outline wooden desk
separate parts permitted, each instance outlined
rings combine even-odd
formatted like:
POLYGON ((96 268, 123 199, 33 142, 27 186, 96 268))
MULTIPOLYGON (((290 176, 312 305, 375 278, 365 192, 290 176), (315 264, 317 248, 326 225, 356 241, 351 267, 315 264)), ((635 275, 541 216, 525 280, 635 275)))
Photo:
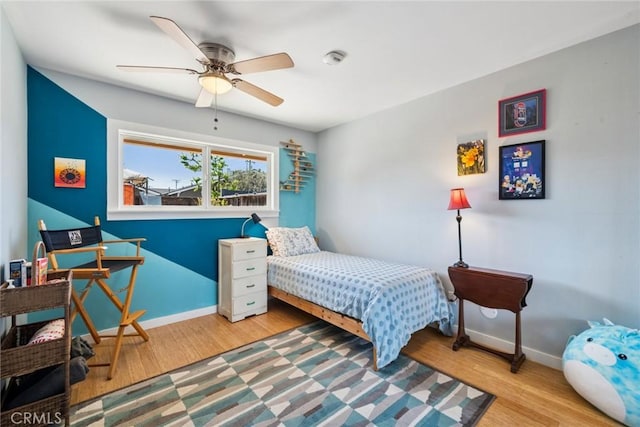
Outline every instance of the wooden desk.
POLYGON ((506 359, 511 363, 511 372, 516 373, 526 358, 522 352, 521 343, 521 325, 520 312, 526 305, 525 299, 531 288, 533 279, 532 275, 473 267, 466 268, 456 267, 448 267, 448 273, 455 290, 455 294, 459 299, 458 333, 452 348, 455 352, 462 346, 474 347, 490 352, 506 359), (513 354, 503 352, 472 342, 469 336, 465 333, 464 310, 464 299, 485 307, 510 310, 515 314, 515 350, 513 354))

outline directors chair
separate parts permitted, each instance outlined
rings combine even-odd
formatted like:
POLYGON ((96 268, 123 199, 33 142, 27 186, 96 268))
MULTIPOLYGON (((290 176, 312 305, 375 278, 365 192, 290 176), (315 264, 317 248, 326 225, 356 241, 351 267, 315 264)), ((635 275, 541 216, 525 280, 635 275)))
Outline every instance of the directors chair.
POLYGON ((123 338, 127 336, 139 336, 148 341, 149 337, 145 330, 139 325, 138 320, 146 311, 141 310, 131 313, 130 309, 138 267, 144 263, 144 257, 140 255, 141 243, 147 239, 138 238, 104 241, 102 237, 99 217, 95 216, 95 226, 90 227, 59 230, 47 230, 44 220, 39 220, 38 224, 41 237, 48 255, 49 266, 50 270, 67 269, 72 270, 74 279, 87 280, 87 284, 79 295, 72 287, 72 297, 73 308, 71 315, 71 323, 79 313, 96 344, 100 343, 102 338, 115 338, 115 345, 110 363, 97 364, 89 366, 109 366, 107 379, 111 379, 115 373, 123 338), (121 316, 117 334, 105 334, 100 336, 83 304, 94 282, 101 289, 120 312, 121 316), (113 273, 131 268, 128 285, 124 288, 114 292, 106 281, 113 273), (136 250, 135 256, 109 256, 105 255, 108 248, 105 244, 121 244, 135 244, 136 250), (89 255, 91 260, 82 264, 71 267, 63 267, 59 265, 57 256, 74 254, 82 254, 89 255), (132 326, 137 333, 124 333, 127 326, 132 326), (121 291, 126 291, 123 303, 116 293, 121 291))

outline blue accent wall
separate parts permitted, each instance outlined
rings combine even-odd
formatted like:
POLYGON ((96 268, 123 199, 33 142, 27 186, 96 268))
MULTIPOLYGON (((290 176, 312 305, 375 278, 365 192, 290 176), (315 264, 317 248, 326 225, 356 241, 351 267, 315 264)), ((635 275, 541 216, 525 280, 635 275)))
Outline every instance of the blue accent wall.
POLYGON ((98 214, 104 218, 106 213, 106 118, 69 94, 32 68, 28 67, 27 101, 28 105, 28 197, 66 213, 73 212, 74 217, 89 219, 98 214), (54 157, 62 157, 86 159, 86 189, 62 188, 55 188, 53 183, 54 157))
MULTIPOLYGON (((238 237, 244 218, 213 219, 107 221, 107 118, 70 94, 33 68, 28 67, 27 77, 28 121, 28 186, 29 248, 40 238, 37 229, 37 220, 44 219, 50 229, 73 227, 92 224, 94 216, 100 216, 105 238, 145 237, 147 241, 143 245, 146 258, 145 263, 139 270, 132 310, 147 308, 147 313, 141 320, 146 320, 217 305, 217 241, 222 238, 238 237), (53 183, 54 157, 66 157, 86 160, 86 189, 56 188, 53 183)), ((308 225, 315 231, 315 183, 300 194, 280 193, 280 224, 284 226, 308 225)), ((86 304, 98 329, 115 328, 119 320, 118 313, 96 287, 90 293, 86 304)), ((250 223, 247 227, 248 234, 264 238, 264 228, 250 223)), ((78 317, 74 324, 74 334, 87 332, 78 317)), ((126 286, 126 276, 116 277, 113 287, 126 286)), ((288 167, 281 150, 281 164, 288 167)), ((73 283, 77 289, 82 289, 83 283, 73 283)))

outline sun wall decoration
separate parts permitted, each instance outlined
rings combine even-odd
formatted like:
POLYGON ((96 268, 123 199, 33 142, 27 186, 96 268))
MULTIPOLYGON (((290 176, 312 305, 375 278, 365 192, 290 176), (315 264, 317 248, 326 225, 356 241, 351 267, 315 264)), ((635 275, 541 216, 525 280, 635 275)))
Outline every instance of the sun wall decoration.
POLYGON ((55 157, 54 160, 54 187, 86 188, 86 180, 85 159, 78 159, 55 157))
POLYGON ((485 143, 484 139, 480 139, 458 145, 457 152, 457 164, 458 176, 481 173, 485 173, 485 152, 484 147, 485 143))

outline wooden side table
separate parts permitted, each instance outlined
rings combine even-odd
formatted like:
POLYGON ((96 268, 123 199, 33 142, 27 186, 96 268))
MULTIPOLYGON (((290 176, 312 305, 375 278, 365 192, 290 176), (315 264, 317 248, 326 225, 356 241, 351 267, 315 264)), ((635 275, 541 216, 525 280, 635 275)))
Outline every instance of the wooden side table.
POLYGON ((452 348, 455 352, 461 347, 475 347, 487 351, 504 358, 511 363, 511 372, 516 373, 526 358, 522 351, 521 344, 521 325, 520 312, 526 305, 525 299, 532 286, 533 279, 532 275, 473 267, 466 268, 456 267, 448 267, 448 273, 455 290, 455 294, 459 299, 458 333, 452 348), (509 310, 515 313, 515 350, 513 354, 502 352, 471 341, 470 337, 465 333, 464 310, 464 300, 467 300, 484 307, 509 310))

